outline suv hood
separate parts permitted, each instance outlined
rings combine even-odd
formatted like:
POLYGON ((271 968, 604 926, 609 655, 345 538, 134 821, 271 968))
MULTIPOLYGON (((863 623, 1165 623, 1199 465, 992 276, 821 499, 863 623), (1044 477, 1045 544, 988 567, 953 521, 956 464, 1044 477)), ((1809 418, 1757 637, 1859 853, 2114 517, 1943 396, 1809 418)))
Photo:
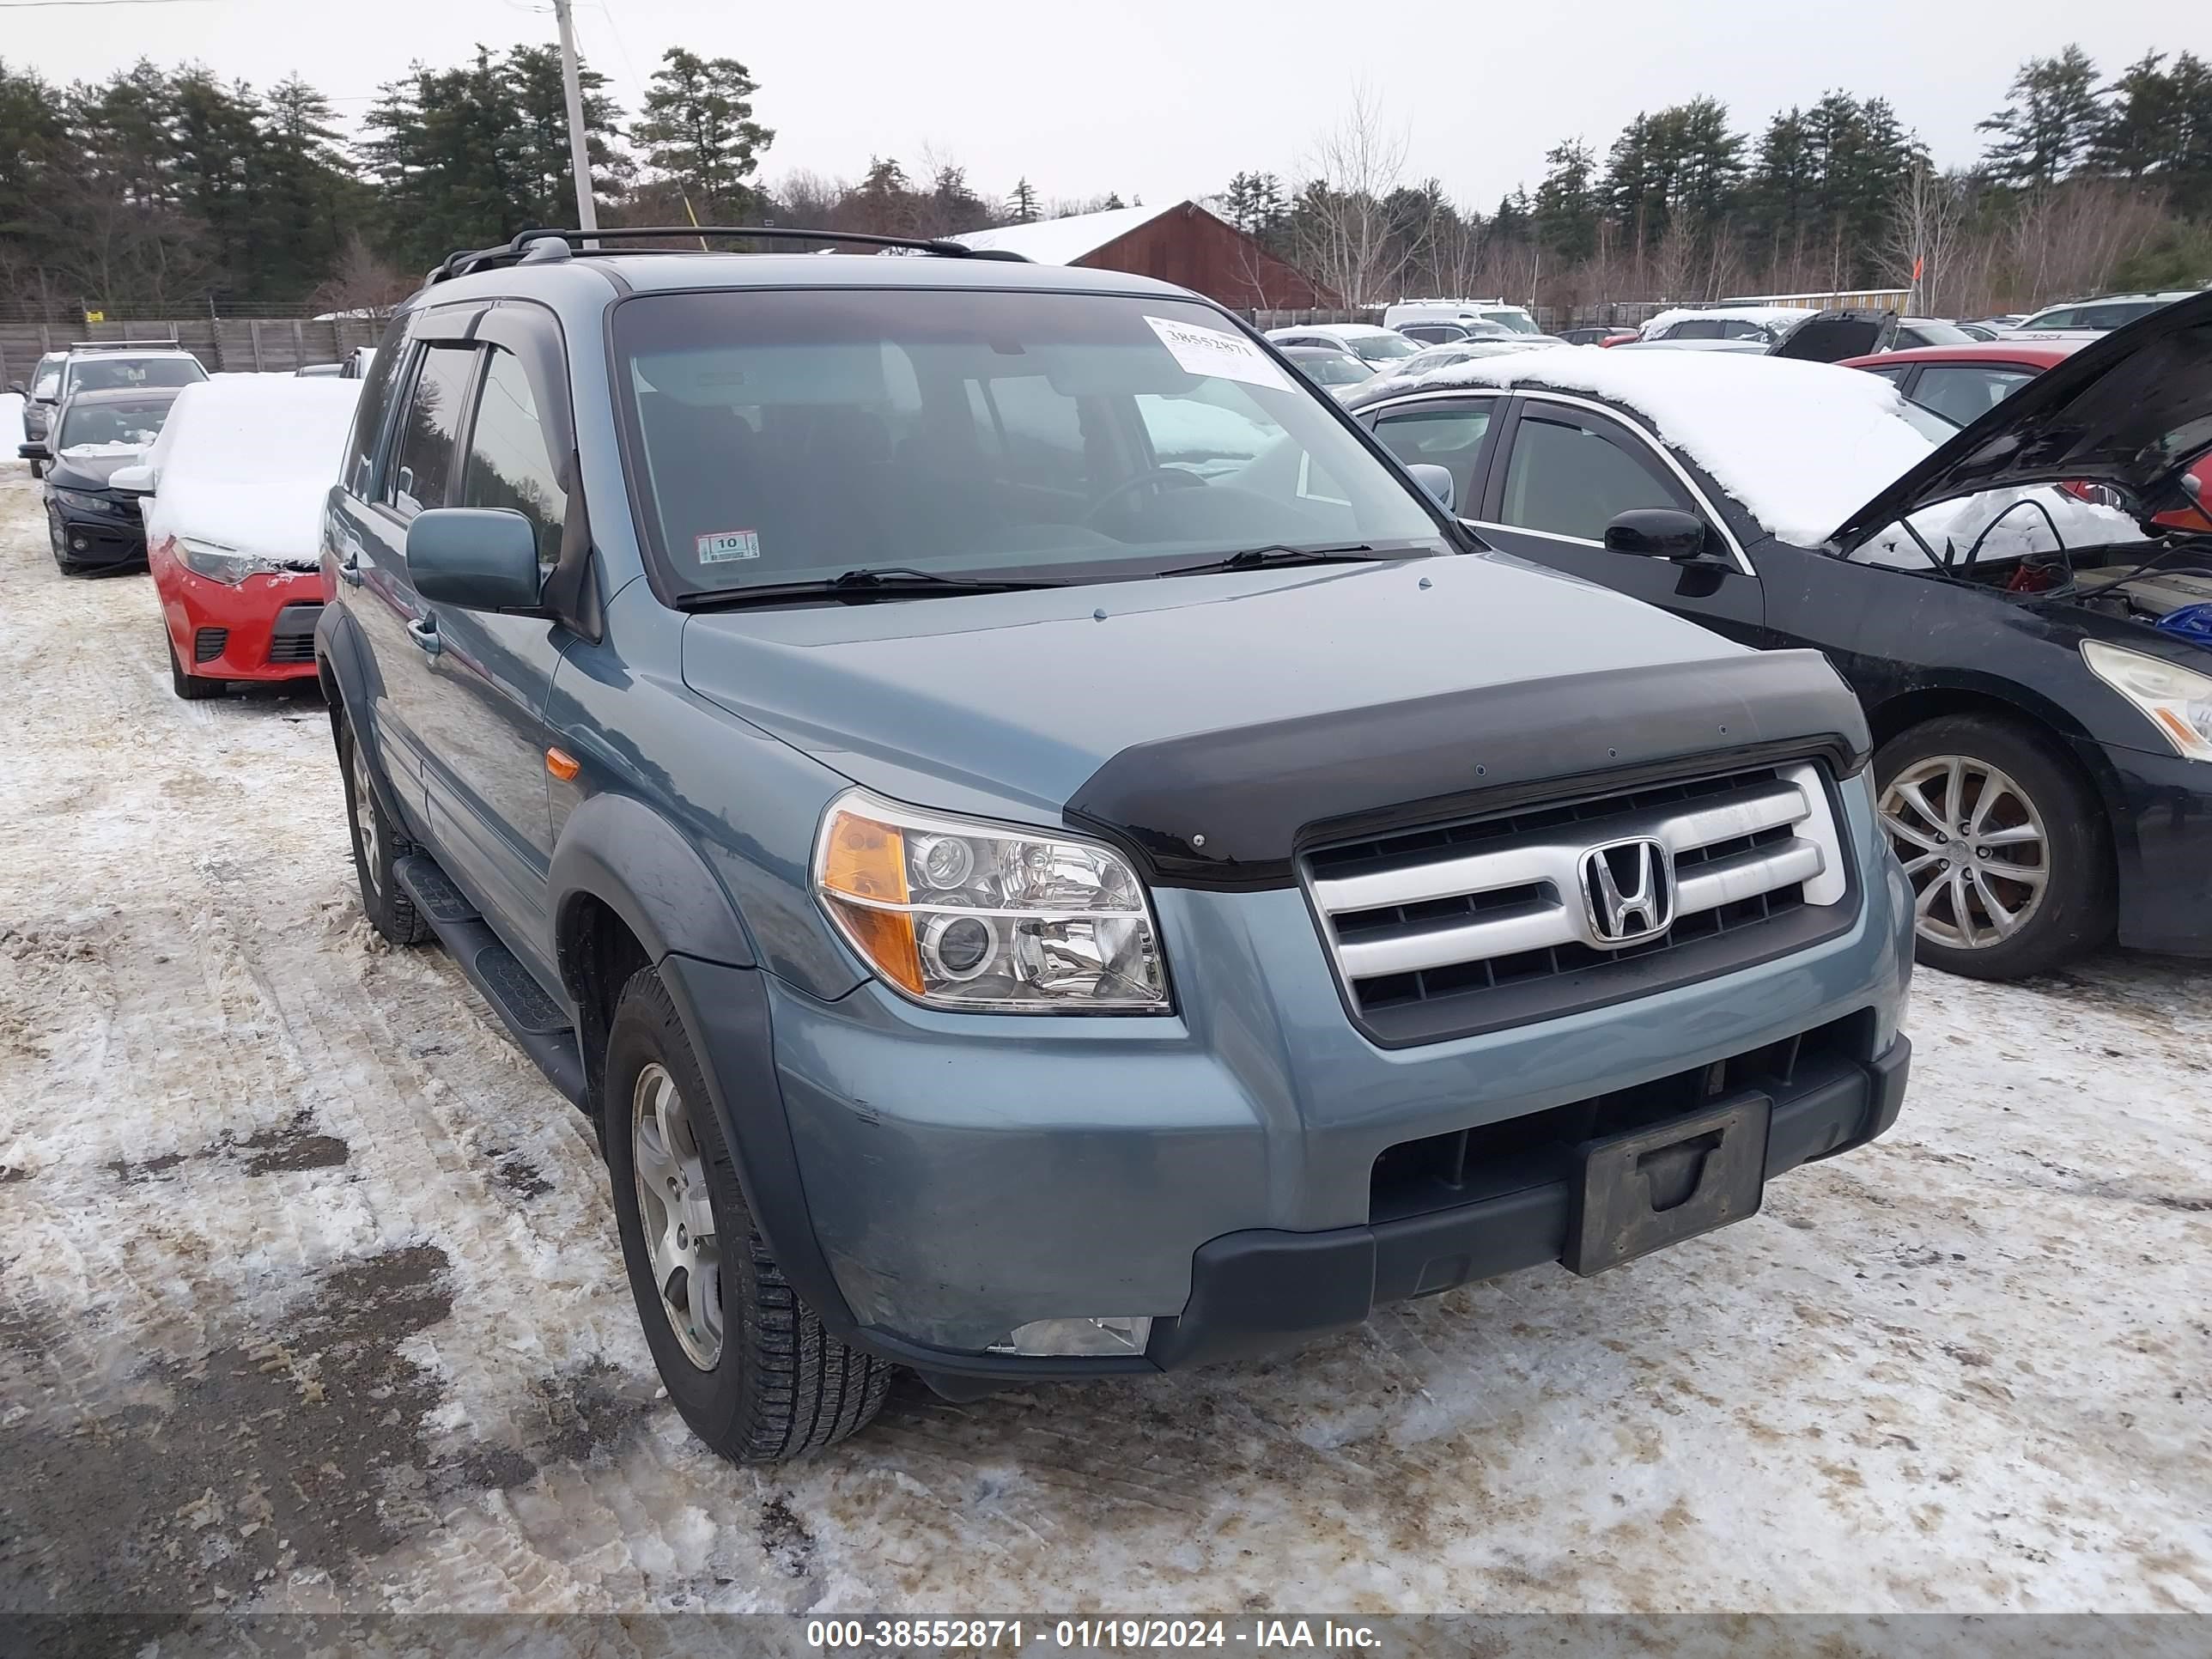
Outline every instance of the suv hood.
POLYGON ((1899 320, 1893 313, 1832 309, 1815 313, 1791 327, 1786 334, 1766 349, 1765 356, 1835 364, 1847 358, 1873 355, 1885 350, 1896 336, 1899 320))
MULTIPOLYGON (((693 614, 684 623, 681 668, 688 688, 881 793, 919 805, 1054 822, 1070 809, 1140 841, 1174 824, 1109 805, 1087 811, 1079 798, 1116 757, 1164 757, 1143 769, 1148 787, 1190 759, 1176 787, 1200 825, 1225 829, 1221 798, 1241 772, 1303 792, 1292 823, 1472 787, 1486 757, 1486 786, 1508 780, 1508 750, 1548 777, 1618 771, 1665 748, 1674 758, 1758 743, 1790 705, 1735 678, 1782 672, 1781 658, 1805 655, 1844 702, 1839 682, 1810 653, 1755 653, 1620 594, 1490 553, 1370 564, 1315 566, 904 601, 803 605, 693 614), (1647 680, 1665 680, 1666 731, 1639 721, 1647 680)), ((1228 879, 1261 881, 1286 868, 1281 848, 1237 849, 1223 833, 1199 836, 1197 865, 1226 866, 1228 879)), ((1824 730, 1857 721, 1854 708, 1816 721, 1824 730)))
POLYGON ((1982 490, 2071 481, 2108 484, 2124 492, 2144 518, 2191 504, 2183 480, 2192 463, 2212 449, 2212 291, 2170 305, 2100 338, 2030 381, 1926 456, 1844 521, 1830 538, 1846 552, 1882 529, 1929 506, 1982 490))

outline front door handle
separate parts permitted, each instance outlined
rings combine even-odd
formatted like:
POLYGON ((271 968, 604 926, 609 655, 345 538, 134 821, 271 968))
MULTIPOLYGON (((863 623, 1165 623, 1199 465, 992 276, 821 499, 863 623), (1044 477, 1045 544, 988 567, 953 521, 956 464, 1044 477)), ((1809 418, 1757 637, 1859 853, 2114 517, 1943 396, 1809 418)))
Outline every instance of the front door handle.
POLYGON ((443 649, 434 617, 426 616, 409 621, 407 630, 416 644, 429 657, 435 658, 443 649))
POLYGON ((349 550, 344 557, 336 568, 339 577, 349 585, 357 586, 362 585, 363 578, 360 567, 358 550, 349 550))

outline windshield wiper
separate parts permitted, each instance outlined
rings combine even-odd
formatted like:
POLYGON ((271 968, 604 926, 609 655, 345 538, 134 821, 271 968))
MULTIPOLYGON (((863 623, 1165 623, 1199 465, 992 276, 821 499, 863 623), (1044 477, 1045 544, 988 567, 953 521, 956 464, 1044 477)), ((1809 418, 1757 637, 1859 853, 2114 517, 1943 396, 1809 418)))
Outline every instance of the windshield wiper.
POLYGON ((1408 556, 1427 556, 1424 550, 1413 545, 1382 551, 1364 543, 1315 547, 1275 544, 1243 550, 1210 562, 1161 571, 1163 576, 1248 570, 1286 565, 1377 562, 1408 556))
POLYGON ((723 608, 820 595, 870 598, 925 597, 960 593, 992 593, 1069 585, 1062 582, 1030 578, 947 576, 906 567, 863 567, 847 571, 833 578, 796 582, 762 584, 730 589, 686 593, 678 599, 678 607, 688 611, 723 608))

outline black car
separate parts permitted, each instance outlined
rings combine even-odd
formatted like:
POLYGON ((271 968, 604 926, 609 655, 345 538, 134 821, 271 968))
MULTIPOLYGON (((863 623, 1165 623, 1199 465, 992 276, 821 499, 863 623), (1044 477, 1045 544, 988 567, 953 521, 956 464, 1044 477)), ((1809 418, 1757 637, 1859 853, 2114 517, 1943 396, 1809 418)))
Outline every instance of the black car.
POLYGON ((114 471, 143 458, 157 436, 182 387, 152 386, 139 389, 81 392, 65 400, 53 416, 52 439, 21 445, 18 454, 46 467, 44 493, 54 560, 65 574, 143 562, 147 556, 138 495, 112 491, 108 483, 114 471))
POLYGON ((1919 957, 1929 964, 1981 977, 2014 977, 2054 968, 2116 933, 2123 945, 2189 955, 2212 955, 2212 536, 2163 530, 2150 520, 2189 501, 2188 468, 2212 447, 2212 295, 2174 304, 2086 348, 1940 443, 1905 442, 1881 423, 1936 418, 1902 401, 1874 400, 1824 368, 1720 354, 1545 354, 1468 363, 1413 390, 1401 381, 1354 393, 1348 405, 1401 460, 1446 465, 1464 519, 1493 547, 1638 596, 1752 645, 1821 647, 1861 697, 1875 733, 1878 811, 1916 891, 1919 957), (1867 475, 1873 496, 1855 510, 1834 486, 1850 454, 1802 453, 1818 433, 1901 460, 1867 475), (1778 411, 1763 423, 1739 412, 1756 395, 1778 411), (2127 513, 2084 506, 2076 493, 2127 501, 2127 513))
MULTIPOLYGON (((25 440, 29 442, 43 442, 49 437, 52 415, 60 394, 61 371, 68 353, 53 351, 39 358, 27 386, 20 382, 11 384, 8 389, 23 397, 22 420, 25 440)), ((33 459, 31 471, 34 478, 42 475, 43 464, 33 459)))

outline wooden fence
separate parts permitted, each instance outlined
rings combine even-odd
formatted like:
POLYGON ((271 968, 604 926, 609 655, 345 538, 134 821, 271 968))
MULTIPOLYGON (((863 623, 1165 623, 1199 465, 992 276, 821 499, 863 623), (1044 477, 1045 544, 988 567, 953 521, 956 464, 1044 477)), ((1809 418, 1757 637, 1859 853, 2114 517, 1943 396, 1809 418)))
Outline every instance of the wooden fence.
POLYGON ((0 322, 0 390, 15 382, 27 382, 40 356, 66 349, 74 341, 159 341, 191 351, 210 373, 232 372, 289 373, 303 366, 337 362, 357 347, 376 345, 385 330, 383 320, 348 317, 323 321, 296 319, 204 319, 83 325, 0 322))

